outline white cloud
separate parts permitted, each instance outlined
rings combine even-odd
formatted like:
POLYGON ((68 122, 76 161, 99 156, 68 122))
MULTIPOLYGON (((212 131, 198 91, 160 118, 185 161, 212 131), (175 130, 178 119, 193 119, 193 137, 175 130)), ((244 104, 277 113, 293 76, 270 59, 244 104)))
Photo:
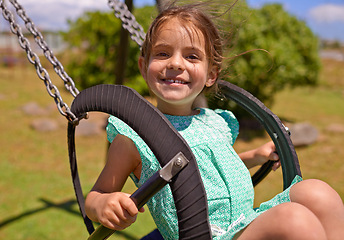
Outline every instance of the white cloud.
MULTIPOLYGON (((41 30, 66 30, 68 26, 67 25, 67 19, 75 20, 79 17, 86 11, 94 11, 98 10, 105 11, 113 11, 108 5, 108 0, 18 0, 18 3, 22 5, 27 14, 27 16, 31 18, 36 26, 41 30)), ((134 0, 134 3, 138 6, 149 4, 154 4, 156 0, 134 0)), ((4 21, 0 15, 0 30, 2 30, 1 26, 4 21)), ((11 9, 9 1, 5 1, 7 6, 11 9)), ((125 0, 121 0, 122 2, 125 0)))
POLYGON ((310 17, 314 20, 321 23, 321 22, 325 23, 338 22, 344 22, 344 5, 328 4, 324 4, 313 8, 309 10, 310 17))
POLYGON ((88 11, 94 11, 98 10, 111 11, 107 4, 107 0, 81 0, 77 1, 65 0, 43 0, 45 1, 37 0, 17 0, 23 7, 27 14, 27 16, 31 18, 37 27, 41 29, 48 30, 65 30, 67 26, 67 19, 71 19, 74 20, 80 16, 83 12, 88 11))

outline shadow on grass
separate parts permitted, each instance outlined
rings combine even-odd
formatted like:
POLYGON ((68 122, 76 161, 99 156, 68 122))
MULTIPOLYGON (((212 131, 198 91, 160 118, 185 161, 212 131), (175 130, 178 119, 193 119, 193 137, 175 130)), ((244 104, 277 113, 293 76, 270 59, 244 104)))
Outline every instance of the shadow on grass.
POLYGON ((72 205, 76 204, 76 200, 70 200, 60 203, 54 203, 46 199, 40 198, 42 199, 38 199, 46 205, 43 206, 35 209, 29 210, 18 215, 5 219, 0 222, 0 228, 4 227, 16 221, 29 216, 43 211, 52 208, 56 208, 65 210, 68 212, 79 215, 80 213, 72 209, 72 205))
MULTIPOLYGON (((26 217, 28 217, 32 215, 52 208, 57 208, 81 217, 81 215, 79 211, 73 210, 73 206, 78 203, 77 202, 76 200, 69 200, 59 203, 55 203, 46 199, 40 197, 39 201, 43 202, 44 206, 30 210, 27 211, 17 215, 0 221, 0 228, 2 228, 8 225, 26 217)), ((122 236, 129 240, 136 240, 138 239, 129 234, 124 232, 118 231, 113 234, 116 236, 122 236)), ((82 218, 80 218, 80 221, 82 221, 82 218)), ((98 226, 100 225, 96 225, 96 227, 98 226)), ((87 232, 86 228, 85 231, 87 232)))

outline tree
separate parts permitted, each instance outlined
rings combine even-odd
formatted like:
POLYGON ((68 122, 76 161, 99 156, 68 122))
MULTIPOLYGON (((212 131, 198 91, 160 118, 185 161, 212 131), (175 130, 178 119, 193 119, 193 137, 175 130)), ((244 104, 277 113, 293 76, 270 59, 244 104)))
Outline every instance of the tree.
MULTIPOLYGON (((112 12, 107 13, 98 11, 96 12, 88 12, 74 21, 69 21, 69 31, 63 34, 65 40, 70 46, 69 52, 70 58, 67 66, 67 70, 76 83, 79 89, 83 89, 98 84, 102 84, 106 83, 111 84, 115 83, 116 75, 116 70, 118 67, 118 63, 124 60, 119 58, 118 49, 122 47, 120 43, 120 37, 121 21, 115 17, 112 12)), ((126 63, 126 71, 124 77, 124 84, 134 88, 144 95, 149 93, 144 81, 140 75, 137 64, 137 60, 139 55, 139 47, 135 42, 128 40, 129 46, 128 57, 126 63)), ((156 11, 154 7, 145 7, 137 10, 138 16, 138 20, 143 27, 147 29, 156 11)))
MULTIPOLYGON (((318 40, 305 23, 284 11, 281 5, 277 4, 266 5, 260 9, 251 9, 242 1, 223 16, 231 15, 231 19, 226 21, 224 30, 230 34, 231 40, 230 51, 226 52, 224 67, 221 78, 231 82, 247 90, 257 97, 267 105, 271 105, 275 94, 285 88, 309 84, 312 85, 316 84, 320 67, 320 59, 318 55, 318 40), (243 13, 249 14, 243 17, 243 13)), ((114 17, 113 13, 89 12, 75 21, 70 23, 70 29, 65 35, 65 39, 70 45, 75 57, 67 67, 71 76, 82 89, 99 83, 114 83, 116 65, 118 58, 119 36, 121 25, 120 21, 114 17)), ((127 70, 124 76, 124 84, 134 88, 143 95, 148 94, 148 89, 138 70, 137 61, 139 54, 139 48, 136 43, 130 40, 128 57, 126 65, 127 70)), ((152 6, 134 10, 137 21, 147 30, 150 23, 157 14, 157 9, 152 6)), ((227 107, 219 101, 214 101, 212 105, 227 107)), ((165 1, 159 0, 160 6, 165 1)), ((216 5, 220 8, 224 6, 216 5)))
POLYGON ((317 38, 307 26, 304 22, 289 14, 278 4, 268 4, 259 9, 248 9, 247 6, 239 6, 246 8, 249 13, 246 21, 242 21, 239 14, 232 16, 233 25, 240 26, 231 37, 235 40, 230 52, 225 56, 232 61, 223 71, 223 79, 231 82, 247 90, 266 104, 271 106, 275 94, 287 87, 294 87, 304 85, 314 85, 317 83, 320 66, 320 60, 318 52, 319 43, 317 38))

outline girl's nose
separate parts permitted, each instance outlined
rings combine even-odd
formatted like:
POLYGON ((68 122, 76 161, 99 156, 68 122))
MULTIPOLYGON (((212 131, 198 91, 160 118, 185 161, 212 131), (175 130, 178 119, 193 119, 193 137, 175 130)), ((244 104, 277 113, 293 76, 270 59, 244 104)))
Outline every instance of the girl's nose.
POLYGON ((172 56, 170 59, 170 60, 167 66, 168 69, 177 70, 181 71, 185 70, 184 62, 183 61, 182 57, 178 56, 172 56))

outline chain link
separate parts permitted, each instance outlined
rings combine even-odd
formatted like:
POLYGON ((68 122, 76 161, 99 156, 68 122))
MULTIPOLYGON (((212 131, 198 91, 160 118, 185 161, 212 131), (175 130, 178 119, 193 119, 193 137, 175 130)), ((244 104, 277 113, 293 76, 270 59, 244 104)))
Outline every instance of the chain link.
POLYGON ((145 33, 141 25, 137 22, 135 17, 128 9, 127 5, 124 3, 118 0, 108 0, 108 5, 112 10, 113 8, 115 16, 121 20, 123 28, 127 30, 130 34, 132 40, 134 40, 141 47, 145 38, 145 33))
MULTIPOLYGON (((29 62, 35 66, 38 77, 43 80, 46 87, 48 93, 54 100, 60 113, 64 116, 70 121, 74 121, 76 117, 71 111, 67 104, 63 100, 61 96, 57 87, 53 84, 47 71, 42 65, 39 58, 36 53, 33 52, 30 46, 30 44, 27 38, 25 38, 20 27, 14 19, 13 15, 6 7, 3 0, 0 0, 0 7, 2 10, 3 17, 10 23, 10 28, 13 34, 17 35, 20 46, 26 51, 29 62)), ((14 0, 10 0, 16 9, 18 15, 24 20, 25 24, 28 29, 34 36, 35 40, 43 50, 46 57, 48 55, 52 60, 52 62, 48 59, 53 65, 56 72, 65 78, 61 78, 65 81, 66 88, 72 93, 74 97, 78 94, 78 90, 75 87, 74 83, 63 70, 63 68, 61 64, 52 53, 47 46, 41 34, 37 30, 32 22, 30 18, 27 17, 24 11, 20 5, 14 0)))

